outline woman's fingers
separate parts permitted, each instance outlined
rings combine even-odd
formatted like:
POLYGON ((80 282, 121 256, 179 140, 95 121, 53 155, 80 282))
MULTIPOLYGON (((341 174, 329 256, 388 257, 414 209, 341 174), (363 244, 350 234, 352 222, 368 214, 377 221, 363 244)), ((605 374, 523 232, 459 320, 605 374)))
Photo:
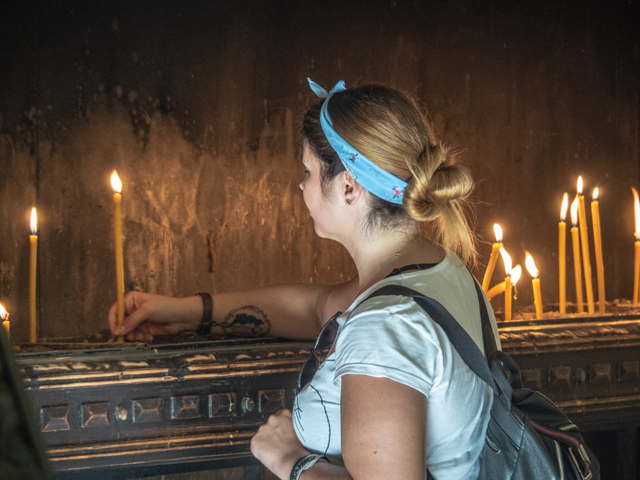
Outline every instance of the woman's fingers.
POLYGON ((108 314, 108 323, 113 336, 124 336, 128 341, 147 342, 153 341, 154 335, 174 334, 185 329, 185 320, 179 316, 184 313, 184 299, 179 299, 149 294, 142 292, 129 292, 125 297, 125 318, 120 326, 117 322, 117 304, 111 307, 108 314))
POLYGON ((117 326, 117 303, 114 303, 109 310, 108 315, 108 326, 112 333, 114 332, 117 326))
POLYGON ((125 317, 121 325, 115 328, 115 335, 127 335, 135 330, 140 324, 148 319, 148 314, 146 309, 143 305, 135 310, 129 315, 125 317))

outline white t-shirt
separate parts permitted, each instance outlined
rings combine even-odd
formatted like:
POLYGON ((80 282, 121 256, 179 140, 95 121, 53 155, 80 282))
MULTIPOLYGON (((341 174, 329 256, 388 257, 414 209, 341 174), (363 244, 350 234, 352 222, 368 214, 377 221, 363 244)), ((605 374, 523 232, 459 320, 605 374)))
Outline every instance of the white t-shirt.
MULTIPOLYGON (((393 284, 406 286, 437 300, 450 312, 483 351, 482 332, 477 293, 470 272, 453 253, 447 252, 445 259, 431 268, 399 274, 383 280, 361 294, 338 320, 339 328, 334 352, 325 359, 309 384, 295 397, 293 421, 297 436, 307 449, 327 455, 333 463, 343 464, 341 453, 340 410, 341 376, 345 374, 357 374, 388 378, 411 387, 424 394, 427 400, 426 467, 435 479, 476 479, 479 472, 479 455, 483 448, 492 400, 492 391, 462 360, 441 327, 431 321, 422 308, 409 297, 381 296, 369 300, 352 312, 361 301, 384 285, 393 284)), ((487 302, 488 314, 493 315, 487 302)))

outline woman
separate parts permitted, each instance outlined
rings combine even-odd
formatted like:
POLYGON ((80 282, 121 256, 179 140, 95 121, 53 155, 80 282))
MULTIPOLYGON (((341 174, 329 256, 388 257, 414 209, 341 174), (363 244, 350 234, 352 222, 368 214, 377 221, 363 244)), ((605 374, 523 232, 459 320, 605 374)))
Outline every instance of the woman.
POLYGON ((358 273, 351 281, 338 285, 290 285, 214 295, 212 312, 208 294, 180 299, 130 292, 126 297, 127 316, 121 329, 116 328, 115 305, 108 314, 112 332, 129 340, 150 341, 154 336, 204 328, 228 334, 268 334, 291 338, 314 338, 322 326, 317 345, 330 350, 323 362, 313 355, 304 365, 293 411, 283 410, 269 418, 252 440, 252 453, 281 479, 425 479, 428 473, 436 479, 476 479, 492 398, 491 391, 463 362, 442 331, 409 297, 381 296, 364 301, 373 292, 387 283, 406 286, 439 300, 483 349, 479 304, 472 276, 454 251, 466 261, 474 260, 473 238, 459 206, 473 186, 467 169, 454 163, 444 148, 436 143, 425 119, 410 99, 394 90, 375 85, 346 90, 341 81, 328 93, 310 80, 311 87, 323 100, 309 110, 304 120, 303 163, 306 175, 300 186, 318 235, 339 241, 353 257, 358 273), (420 235, 418 226, 425 223, 433 234, 434 242, 420 235))

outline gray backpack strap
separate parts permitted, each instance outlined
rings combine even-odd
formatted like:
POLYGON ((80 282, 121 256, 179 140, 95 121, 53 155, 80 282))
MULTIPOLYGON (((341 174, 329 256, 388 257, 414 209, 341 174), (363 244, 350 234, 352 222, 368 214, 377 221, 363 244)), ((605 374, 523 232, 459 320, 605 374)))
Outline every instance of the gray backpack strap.
MULTIPOLYGON (((499 395, 496 385, 487 360, 475 343, 461 325, 457 322, 446 308, 436 300, 407 287, 396 285, 388 285, 376 290, 360 304, 371 298, 390 295, 411 297, 429 316, 432 321, 436 323, 444 330, 452 344, 460 356, 469 367, 499 395)), ((483 297, 480 297, 480 309, 485 311, 483 317, 489 322, 483 297)), ((485 344, 487 335, 483 333, 485 344)), ((493 341, 493 332, 490 337, 493 341)), ((495 341, 493 343, 495 349, 495 341)))

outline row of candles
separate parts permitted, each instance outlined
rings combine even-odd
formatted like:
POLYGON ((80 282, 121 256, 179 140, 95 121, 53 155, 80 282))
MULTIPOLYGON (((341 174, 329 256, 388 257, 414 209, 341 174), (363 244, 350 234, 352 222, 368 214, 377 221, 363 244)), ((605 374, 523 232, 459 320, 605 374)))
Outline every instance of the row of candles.
MULTIPOLYGON (((584 313, 584 302, 582 292, 582 282, 583 268, 588 311, 591 315, 595 311, 589 248, 589 242, 582 176, 577 180, 577 194, 571 206, 571 233, 573 250, 577 313, 584 313)), ((482 286, 490 299, 501 293, 505 293, 505 322, 512 319, 512 289, 521 277, 522 269, 518 264, 513 268, 511 258, 503 246, 503 233, 500 225, 494 224, 494 231, 496 238, 484 276, 482 286), (489 289, 490 283, 499 255, 503 258, 506 276, 504 281, 489 289)), ((117 301, 117 320, 120 325, 124 318, 124 277, 122 231, 122 183, 115 169, 111 177, 111 184, 113 192, 114 231, 117 301)), ((29 338, 31 343, 37 342, 36 315, 36 286, 38 237, 37 232, 37 213, 34 207, 31 213, 29 288, 29 338)), ((605 296, 604 273, 598 195, 597 186, 593 192, 591 207, 595 252, 598 289, 598 305, 599 313, 605 313, 605 296)), ((566 314, 566 214, 568 207, 568 194, 565 193, 562 201, 559 228, 559 313, 566 314)), ((635 225, 634 283, 632 301, 634 305, 638 305, 640 294, 640 204, 637 190, 632 188, 634 197, 635 225)), ((532 277, 536 318, 543 319, 543 312, 539 273, 534 260, 529 252, 525 252, 526 256, 525 266, 532 277)), ((9 314, 0 302, 0 318, 8 334, 10 330, 9 314)), ((123 341, 121 336, 118 341, 123 341)))
MULTIPOLYGON (((577 181, 577 194, 571 206, 571 233, 576 294, 577 313, 584 313, 584 304, 582 282, 583 272, 587 301, 588 313, 593 314, 595 309, 585 201, 583 193, 583 181, 581 175, 577 181)), ((496 238, 483 280, 482 286, 489 299, 501 293, 505 293, 504 321, 512 320, 512 288, 520 278, 522 270, 519 265, 512 267, 512 259, 503 246, 503 234, 501 226, 494 223, 494 231, 496 238), (489 289, 498 254, 503 258, 506 276, 504 281, 489 289)), ((591 206, 598 292, 598 311, 601 315, 606 312, 604 270, 598 196, 599 192, 597 186, 593 192, 591 206)), ((565 193, 562 201, 559 226, 559 314, 566 314, 566 215, 568 207, 568 194, 565 193)), ((640 298, 640 202, 637 190, 632 187, 634 199, 635 231, 634 283, 632 299, 633 305, 638 305, 640 298)), ((537 319, 543 319, 543 308, 541 294, 539 272, 531 255, 526 251, 526 268, 532 277, 535 310, 537 319)))
MULTIPOLYGON (((113 204, 114 238, 116 273, 117 303, 117 315, 118 325, 124 321, 124 274, 122 228, 122 211, 121 207, 122 197, 122 183, 115 169, 111 176, 111 184, 113 192, 113 204)), ((30 242, 29 294, 29 340, 32 344, 37 342, 36 302, 37 249, 38 245, 37 222, 37 212, 35 207, 31 210, 30 225, 31 229, 30 242)), ((0 318, 9 337, 10 335, 10 327, 9 314, 0 302, 0 318)), ((116 341, 123 342, 123 338, 119 337, 116 341)))

